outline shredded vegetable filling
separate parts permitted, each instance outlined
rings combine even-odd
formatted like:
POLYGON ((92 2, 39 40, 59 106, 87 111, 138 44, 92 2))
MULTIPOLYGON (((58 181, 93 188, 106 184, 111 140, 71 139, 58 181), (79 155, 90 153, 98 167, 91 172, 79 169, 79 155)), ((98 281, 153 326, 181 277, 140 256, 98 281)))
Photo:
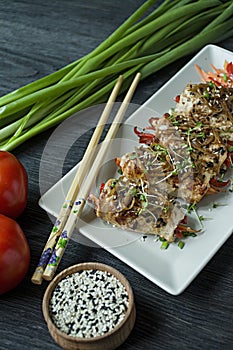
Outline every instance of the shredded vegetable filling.
MULTIPOLYGON (((175 98, 176 104, 170 113, 166 113, 160 118, 150 118, 148 127, 143 130, 133 129, 142 145, 134 150, 116 159, 121 175, 118 179, 112 178, 102 185, 101 191, 98 197, 92 194, 90 198, 95 207, 96 215, 112 225, 125 229, 147 234, 153 234, 170 243, 187 235, 195 235, 196 231, 187 225, 187 208, 194 208, 204 196, 222 191, 230 184, 230 180, 222 180, 232 163, 233 149, 233 68, 232 63, 225 63, 224 70, 215 69, 216 73, 204 73, 200 67, 197 68, 205 82, 198 84, 188 84, 182 93, 175 98), (224 78, 226 83, 221 84, 224 78)), ((183 249, 183 242, 178 246, 183 249)))

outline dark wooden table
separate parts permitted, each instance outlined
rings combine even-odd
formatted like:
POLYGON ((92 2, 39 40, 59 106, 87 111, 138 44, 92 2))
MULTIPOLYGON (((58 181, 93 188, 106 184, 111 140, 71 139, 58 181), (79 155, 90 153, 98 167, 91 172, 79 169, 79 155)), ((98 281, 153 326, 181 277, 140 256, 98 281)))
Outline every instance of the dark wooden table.
MULTIPOLYGON (((59 267, 59 271, 73 264, 85 261, 97 261, 111 265, 120 270, 129 280, 135 293, 137 316, 135 328, 121 349, 147 350, 154 349, 184 349, 229 350, 233 348, 233 294, 232 290, 233 272, 233 237, 231 237, 217 253, 187 289, 180 296, 173 296, 164 291, 103 249, 71 242, 59 267)), ((0 0, 0 95, 3 95, 21 86, 55 71, 91 51, 104 39, 144 1, 140 0, 113 1, 103 0, 92 0, 88 1, 74 0, 0 0)), ((19 221, 27 237, 31 251, 31 262, 28 274, 23 282, 14 290, 0 297, 0 350, 32 350, 59 349, 50 336, 42 315, 41 306, 43 296, 47 283, 40 286, 33 285, 30 280, 51 227, 51 222, 48 216, 38 205, 40 195, 39 178, 40 160, 47 141, 54 129, 46 132, 23 144, 13 152, 26 167, 29 177, 29 195, 27 208, 19 221)), ((134 98, 133 103, 141 104, 157 90, 192 57, 185 57, 141 83, 134 98)), ((65 174, 78 160, 78 156, 73 153, 67 160, 63 170, 65 174)), ((222 47, 233 50, 233 39, 220 43, 222 47)), ((51 165, 51 171, 60 161, 59 151, 51 165)), ((80 141, 80 153, 85 148, 85 142, 80 141)))

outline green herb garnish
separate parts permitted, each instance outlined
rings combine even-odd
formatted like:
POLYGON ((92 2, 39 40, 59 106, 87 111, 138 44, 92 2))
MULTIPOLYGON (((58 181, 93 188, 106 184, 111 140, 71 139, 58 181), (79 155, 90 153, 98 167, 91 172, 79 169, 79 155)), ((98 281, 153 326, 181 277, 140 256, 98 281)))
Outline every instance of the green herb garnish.
POLYGON ((193 211, 196 211, 196 203, 193 203, 189 205, 187 209, 187 211, 189 214, 193 211))
POLYGON ((168 243, 165 239, 165 242, 164 240, 160 247, 162 249, 167 249, 169 246, 169 241, 168 243))
POLYGON ((178 243, 178 247, 181 249, 183 249, 183 248, 185 244, 184 242, 180 240, 178 243))
POLYGON ((226 206, 226 204, 218 204, 217 202, 213 202, 212 207, 215 208, 216 208, 220 206, 226 206))

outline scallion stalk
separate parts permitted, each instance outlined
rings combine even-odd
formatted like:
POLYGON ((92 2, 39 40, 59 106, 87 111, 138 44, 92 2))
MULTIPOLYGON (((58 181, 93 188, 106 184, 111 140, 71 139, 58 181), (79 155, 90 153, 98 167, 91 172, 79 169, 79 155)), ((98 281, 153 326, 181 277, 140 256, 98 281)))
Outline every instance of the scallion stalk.
POLYGON ((90 53, 61 69, 47 76, 18 89, 0 98, 0 148, 10 151, 35 135, 59 123, 73 114, 92 105, 105 102, 117 78, 121 73, 125 77, 121 92, 125 91, 129 85, 136 71, 140 71, 144 79, 180 58, 193 53, 210 43, 216 43, 233 35, 233 6, 232 1, 208 0, 166 0, 158 7, 154 9, 155 0, 147 0, 102 43, 90 53), (150 9, 152 13, 146 14, 150 9))

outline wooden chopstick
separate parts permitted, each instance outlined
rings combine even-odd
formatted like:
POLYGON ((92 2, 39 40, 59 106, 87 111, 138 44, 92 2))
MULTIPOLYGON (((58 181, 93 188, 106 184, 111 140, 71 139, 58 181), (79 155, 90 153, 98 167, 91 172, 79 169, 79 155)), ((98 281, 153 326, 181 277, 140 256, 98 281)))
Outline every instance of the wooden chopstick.
POLYGON ((79 192, 79 197, 76 199, 62 233, 60 238, 57 243, 50 260, 43 274, 43 278, 50 281, 53 277, 64 253, 67 245, 69 241, 72 236, 74 230, 80 217, 85 204, 94 181, 98 173, 108 149, 110 144, 112 140, 115 136, 118 130, 126 110, 136 88, 142 74, 137 73, 124 99, 104 140, 102 144, 91 168, 86 178, 82 187, 79 192))
POLYGON ((44 270, 50 259, 51 255, 62 232, 70 213, 72 207, 77 196, 78 192, 92 160, 97 146, 105 125, 113 107, 120 88, 123 80, 123 76, 119 76, 101 116, 90 141, 70 187, 51 232, 46 244, 44 248, 39 262, 31 279, 32 282, 36 284, 42 284, 44 270))

